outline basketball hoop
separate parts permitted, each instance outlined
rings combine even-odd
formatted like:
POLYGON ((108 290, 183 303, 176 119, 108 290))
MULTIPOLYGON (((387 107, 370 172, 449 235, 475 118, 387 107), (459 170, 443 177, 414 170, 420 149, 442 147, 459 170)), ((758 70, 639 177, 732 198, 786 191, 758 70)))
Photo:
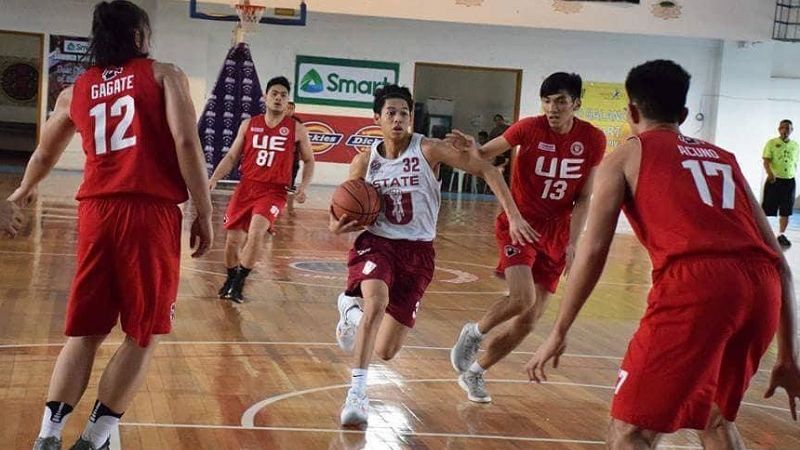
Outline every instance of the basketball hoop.
POLYGON ((234 5, 240 20, 239 27, 246 32, 252 32, 255 28, 266 11, 266 7, 258 5, 251 5, 249 0, 242 0, 242 2, 234 5))

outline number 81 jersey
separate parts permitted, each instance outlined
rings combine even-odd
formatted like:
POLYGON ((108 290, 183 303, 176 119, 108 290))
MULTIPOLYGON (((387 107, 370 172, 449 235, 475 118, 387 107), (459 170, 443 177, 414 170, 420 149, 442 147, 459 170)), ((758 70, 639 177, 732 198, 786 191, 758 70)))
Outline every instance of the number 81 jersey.
POLYGON ((180 204, 189 198, 179 166, 174 141, 167 122, 163 89, 155 79, 153 71, 153 59, 135 58, 118 67, 92 67, 79 77, 74 85, 70 110, 70 117, 81 137, 85 157, 84 178, 77 195, 78 200, 96 197, 106 197, 120 195, 142 195, 180 204))
POLYGON ((292 167, 294 162, 296 139, 296 121, 290 117, 286 116, 274 127, 269 127, 263 114, 252 118, 245 133, 244 149, 241 160, 240 173, 243 179, 277 185, 284 187, 291 184, 292 167))

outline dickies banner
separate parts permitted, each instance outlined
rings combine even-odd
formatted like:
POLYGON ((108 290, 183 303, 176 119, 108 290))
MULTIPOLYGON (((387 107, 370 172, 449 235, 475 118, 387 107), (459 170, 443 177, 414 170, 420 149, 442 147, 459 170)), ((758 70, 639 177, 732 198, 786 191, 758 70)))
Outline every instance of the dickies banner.
POLYGON ((370 150, 372 144, 377 140, 382 140, 380 128, 374 124, 374 120, 369 117, 356 117, 298 113, 297 117, 302 120, 308 132, 312 149, 314 153, 315 161, 340 163, 349 164, 356 154, 370 150))

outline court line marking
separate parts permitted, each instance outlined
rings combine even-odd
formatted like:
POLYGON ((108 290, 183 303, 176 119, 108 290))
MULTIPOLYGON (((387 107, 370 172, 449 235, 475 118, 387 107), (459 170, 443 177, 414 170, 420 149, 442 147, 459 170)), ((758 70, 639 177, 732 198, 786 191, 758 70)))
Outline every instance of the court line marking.
MULTIPOLYGON (((173 341, 161 340, 158 345, 236 345, 249 346, 253 345, 258 346, 294 346, 317 347, 333 347, 339 344, 332 342, 311 342, 289 341, 173 341)), ((65 344, 61 343, 8 344, 0 344, 0 350, 7 349, 30 348, 61 347, 65 344)), ((623 360, 623 356, 579 354, 565 353, 564 357, 580 359, 593 359, 619 361, 623 360)), ((420 350, 443 351, 451 351, 450 347, 419 346, 413 345, 404 345, 403 349, 420 350)), ((520 351, 515 350, 510 354, 527 355, 532 355, 536 352, 520 351)), ((103 342, 100 346, 119 346, 122 342, 103 342)), ((758 372, 771 373, 771 370, 765 369, 759 369, 758 372)))
POLYGON ((109 450, 120 450, 122 449, 120 433, 119 428, 119 423, 117 426, 113 427, 111 431, 110 439, 109 450))

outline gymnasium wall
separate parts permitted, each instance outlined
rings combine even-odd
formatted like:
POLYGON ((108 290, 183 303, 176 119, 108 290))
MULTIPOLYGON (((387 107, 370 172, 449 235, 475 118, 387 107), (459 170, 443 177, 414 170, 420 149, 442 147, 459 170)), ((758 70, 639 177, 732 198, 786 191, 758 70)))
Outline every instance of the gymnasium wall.
MULTIPOLYGON (((685 133, 716 142, 734 151, 741 162, 746 175, 757 191, 761 178, 760 150, 765 140, 773 136, 777 120, 800 111, 795 99, 800 91, 800 81, 787 75, 798 76, 795 63, 774 64, 774 60, 786 61, 800 57, 800 47, 769 42, 756 44, 708 39, 535 29, 318 14, 311 12, 307 27, 260 27, 260 32, 250 36, 251 50, 262 81, 279 73, 294 77, 294 58, 297 54, 400 62, 400 82, 412 86, 415 61, 493 67, 520 68, 523 72, 521 116, 536 114, 540 107, 537 95, 540 82, 548 74, 556 70, 577 71, 585 80, 622 82, 628 69, 637 63, 656 58, 673 58, 693 74, 693 82, 689 97, 690 118, 683 127, 685 133), (694 118, 699 111, 704 120, 694 118), (773 78, 775 72, 783 78, 773 78)), ((192 94, 199 112, 230 44, 232 23, 189 20, 186 3, 166 0, 140 2, 150 12, 154 31, 154 57, 180 65, 191 78, 192 94)), ((67 5, 56 12, 44 2, 9 0, 0 19, 0 29, 87 35, 89 28, 92 2, 75 0, 57 3, 67 5)), ((318 164, 316 183, 333 184, 344 178, 347 169, 342 165, 318 164)), ((298 111, 370 116, 370 110, 298 105, 298 111)), ((63 168, 80 168, 82 156, 74 143, 59 165, 63 168)))

